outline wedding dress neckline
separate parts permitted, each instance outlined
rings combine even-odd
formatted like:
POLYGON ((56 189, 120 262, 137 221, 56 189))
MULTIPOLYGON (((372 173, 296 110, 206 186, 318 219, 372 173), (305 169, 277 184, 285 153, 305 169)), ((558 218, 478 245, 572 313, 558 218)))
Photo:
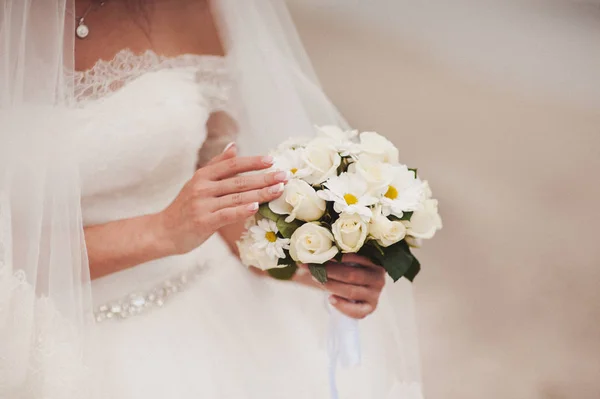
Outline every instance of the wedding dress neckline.
POLYGON ((160 55, 150 49, 140 53, 135 53, 129 48, 124 48, 115 54, 113 58, 108 60, 100 59, 89 69, 74 72, 74 96, 76 101, 80 103, 99 99, 108 95, 121 88, 128 83, 144 74, 165 69, 193 67, 200 71, 210 71, 214 76, 214 71, 225 71, 225 57, 218 55, 185 53, 175 56, 168 56, 160 55))

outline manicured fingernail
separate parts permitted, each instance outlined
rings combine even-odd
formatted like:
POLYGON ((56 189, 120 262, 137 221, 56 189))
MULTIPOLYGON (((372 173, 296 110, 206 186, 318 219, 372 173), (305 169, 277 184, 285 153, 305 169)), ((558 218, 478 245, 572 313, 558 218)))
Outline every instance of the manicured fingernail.
POLYGON ((254 211, 258 210, 259 206, 258 202, 254 202, 247 206, 247 209, 250 211, 254 211))
POLYGON ((274 158, 271 156, 266 156, 262 158, 262 162, 266 165, 272 165, 274 162, 274 158))
POLYGON ((281 172, 276 173, 275 176, 274 176, 277 181, 285 181, 289 180, 289 172, 279 171, 281 172))
POLYGON ((334 296, 330 296, 329 299, 329 301, 331 305, 335 305, 338 301, 334 296))
POLYGON ((303 276, 307 274, 308 272, 307 270, 302 268, 298 268, 296 271, 296 274, 299 276, 303 276))
POLYGON ((227 152, 230 148, 234 147, 237 144, 234 142, 229 142, 231 143, 227 144, 223 151, 223 153, 227 152))
POLYGON ((274 185, 269 188, 269 192, 273 194, 276 194, 282 192, 284 189, 284 185, 283 183, 279 183, 275 185, 274 185))

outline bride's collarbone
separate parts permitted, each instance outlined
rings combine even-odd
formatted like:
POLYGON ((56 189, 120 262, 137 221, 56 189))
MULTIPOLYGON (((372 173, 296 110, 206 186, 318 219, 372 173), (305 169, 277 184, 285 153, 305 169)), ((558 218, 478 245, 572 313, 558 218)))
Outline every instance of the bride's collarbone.
MULTIPOLYGON (((159 56, 174 57, 185 54, 223 55, 223 51, 211 13, 205 2, 199 1, 165 1, 157 2, 145 9, 133 10, 122 2, 113 2, 107 1, 104 6, 85 17, 90 30, 88 38, 76 40, 75 56, 76 70, 87 70, 93 67, 98 60, 111 60, 122 50, 127 48, 136 54, 141 54, 150 49, 159 56)), ((89 2, 77 0, 77 15, 82 15, 89 2)))

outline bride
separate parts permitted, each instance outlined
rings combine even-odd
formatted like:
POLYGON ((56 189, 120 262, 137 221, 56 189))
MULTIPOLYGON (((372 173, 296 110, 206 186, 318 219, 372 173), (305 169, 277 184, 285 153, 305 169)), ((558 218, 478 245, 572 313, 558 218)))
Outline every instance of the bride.
POLYGON ((258 204, 280 197, 290 171, 274 170, 268 150, 287 137, 324 120, 344 123, 317 88, 300 47, 293 49, 294 63, 289 58, 296 39, 293 30, 278 29, 291 21, 279 1, 119 0, 88 0, 36 2, 9 1, 2 14, 2 59, 11 60, 2 66, 2 145, 3 173, 0 212, 0 397, 5 398, 329 398, 331 380, 336 378, 341 398, 421 399, 408 286, 385 287, 384 270, 357 256, 346 256, 341 263, 329 266, 330 281, 323 286, 313 281, 302 267, 290 283, 241 267, 235 243, 244 229, 244 220, 258 211, 258 204), (333 374, 325 345, 330 306, 360 322, 363 361, 359 367, 333 374), (14 42, 24 46, 25 52, 15 51, 14 42), (45 17, 45 26, 35 23, 45 17))

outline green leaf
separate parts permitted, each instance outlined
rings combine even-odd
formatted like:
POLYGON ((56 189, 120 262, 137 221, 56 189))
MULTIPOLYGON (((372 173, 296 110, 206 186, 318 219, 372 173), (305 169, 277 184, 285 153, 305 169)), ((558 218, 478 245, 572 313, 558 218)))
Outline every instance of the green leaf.
POLYGON ((260 205, 258 212, 260 215, 275 222, 277 222, 280 217, 281 216, 276 214, 269 208, 268 203, 267 203, 260 205))
POLYGON ((334 256, 334 258, 338 263, 341 263, 342 262, 343 254, 341 251, 337 251, 339 252, 334 256))
POLYGON ((297 228, 298 228, 303 224, 300 220, 295 220, 290 223, 285 222, 285 218, 282 217, 276 221, 276 224, 279 231, 284 238, 290 238, 297 228))
POLYGON ((406 211, 408 212, 403 212, 403 214, 402 218, 398 218, 397 216, 391 215, 388 216, 388 219, 392 221, 409 221, 412 216, 414 212, 410 211, 406 211))
POLYGON ((340 216, 336 213, 334 209, 334 203, 332 202, 326 202, 326 208, 324 214, 320 219, 320 223, 323 223, 327 225, 331 225, 340 216))
POLYGON ((292 264, 283 268, 279 268, 271 269, 267 270, 268 274, 272 277, 279 280, 289 280, 293 277, 296 272, 298 268, 296 264, 292 262, 292 264))
POLYGON ((380 246, 378 242, 373 240, 373 241, 370 242, 370 245, 376 249, 379 254, 382 258, 385 257, 385 253, 383 248, 380 246))
POLYGON ((415 258, 413 263, 406 273, 404 275, 405 278, 412 282, 413 282, 415 277, 417 276, 421 269, 420 264, 420 262, 415 258))
POLYGON ((359 250, 358 255, 362 256, 367 258, 376 264, 381 265, 383 264, 383 259, 384 255, 380 247, 375 240, 370 240, 359 250))
POLYGON ((383 248, 375 241, 370 240, 361 249, 358 254, 369 259, 374 263, 382 266, 394 281, 399 280, 403 276, 412 282, 420 270, 420 265, 418 261, 412 254, 408 245, 404 240, 388 247, 383 248))
POLYGON ((402 241, 386 248, 385 255, 382 260, 382 265, 393 280, 395 281, 408 274, 409 278, 409 280, 414 279, 419 270, 418 260, 413 256, 406 242, 402 241))
POLYGON ((278 265, 288 265, 295 264, 295 262, 291 257, 289 253, 289 251, 285 251, 284 249, 284 254, 287 256, 284 258, 279 258, 278 261, 278 265))
POLYGON ((416 168, 408 168, 408 170, 414 172, 416 178, 418 175, 418 169, 416 168))
POLYGON ((352 162, 352 158, 350 157, 342 157, 341 160, 341 162, 337 169, 337 175, 339 175, 345 172, 347 172, 348 168, 348 167, 352 162))
POLYGON ((403 212, 403 217, 399 220, 408 221, 411 219, 411 218, 414 212, 410 211, 408 212, 403 212))
POLYGON ((315 264, 309 264, 309 269, 313 277, 315 277, 321 284, 325 284, 328 281, 326 268, 325 265, 315 264))

